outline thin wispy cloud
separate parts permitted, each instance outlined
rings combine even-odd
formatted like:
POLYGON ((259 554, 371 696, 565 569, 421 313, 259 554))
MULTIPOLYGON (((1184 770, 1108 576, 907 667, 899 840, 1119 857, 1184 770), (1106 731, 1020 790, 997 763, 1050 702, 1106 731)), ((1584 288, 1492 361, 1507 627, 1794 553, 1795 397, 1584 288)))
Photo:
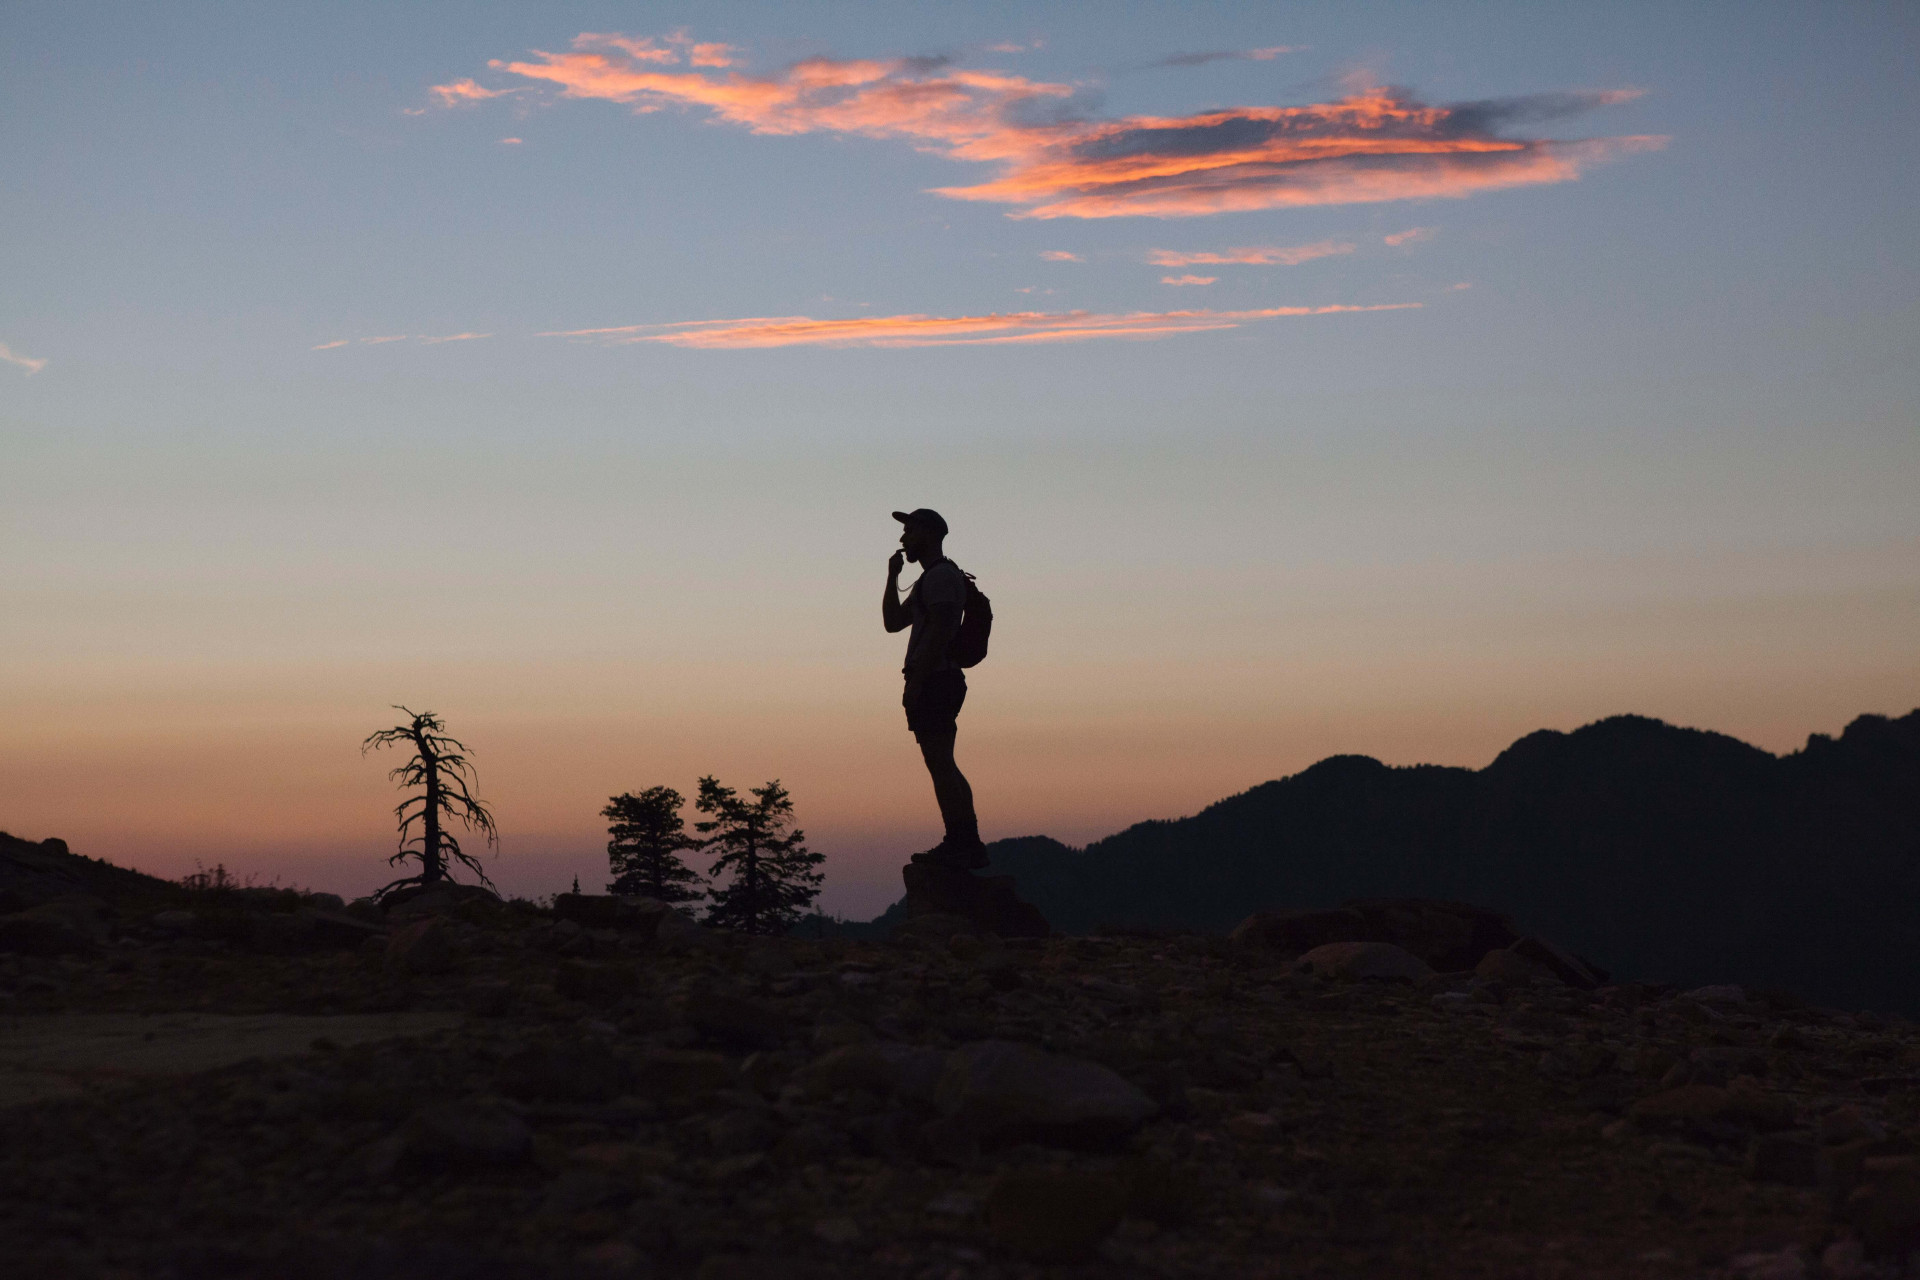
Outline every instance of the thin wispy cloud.
POLYGON ((1147 261, 1155 266, 1178 267, 1194 265, 1295 265, 1316 259, 1352 253, 1357 246, 1351 242, 1324 240, 1310 244, 1295 246, 1246 246, 1217 251, 1188 252, 1156 249, 1148 252, 1147 261))
POLYGON ((48 360, 44 358, 36 358, 15 352, 4 343, 0 343, 0 361, 23 368, 28 376, 36 374, 46 367, 48 360))
POLYGON ((318 351, 332 350, 352 345, 381 345, 399 342, 412 341, 422 345, 434 345, 452 342, 470 341, 488 338, 496 335, 490 332, 462 332, 448 335, 411 335, 407 334, 374 336, 355 339, 338 339, 315 345, 309 350, 318 351))
MULTIPOLYGON (((659 39, 584 32, 563 52, 535 51, 526 59, 491 61, 490 69, 561 98, 618 102, 644 113, 675 107, 704 110, 715 120, 771 136, 827 132, 897 140, 955 160, 994 165, 998 175, 987 182, 936 188, 945 197, 1009 205, 1014 217, 1198 216, 1235 211, 1471 195, 1503 188, 1574 180, 1592 164, 1663 145, 1665 138, 1644 136, 1557 140, 1507 131, 1633 99, 1637 90, 1561 93, 1433 106, 1400 89, 1362 87, 1335 101, 1296 106, 1244 106, 1180 115, 1093 119, 1085 87, 958 65, 948 58, 840 59, 813 56, 763 76, 734 70, 734 50, 706 54, 685 35, 659 39)), ((435 88, 435 98, 449 105, 472 103, 468 80, 435 88)))
POLYGON ((523 145, 525 139, 515 136, 504 137, 499 140, 501 145, 523 145))
POLYGON ((1047 261, 1060 262, 1085 262, 1083 256, 1069 251, 1059 250, 1046 250, 1039 253, 1040 258, 1047 261))
POLYGON ((1216 282, 1219 277, 1211 276, 1202 276, 1194 274, 1185 274, 1177 276, 1164 276, 1160 279, 1162 284, 1177 286, 1197 286, 1210 285, 1216 282))
POLYGON ((1221 61, 1271 61, 1283 54, 1304 51, 1308 46, 1272 46, 1256 49, 1195 52, 1175 54, 1144 65, 1148 68, 1174 68, 1195 67, 1221 61))
POLYGON ((903 348, 932 346, 1072 342, 1109 338, 1142 340, 1195 332, 1236 328, 1250 322, 1278 318, 1411 309, 1423 305, 1416 303, 1271 308, 1239 311, 1192 310, 1124 313, 1066 312, 1023 312, 951 317, 918 314, 826 320, 803 316, 730 319, 547 332, 541 335, 607 343, 651 343, 703 349, 755 349, 802 346, 903 348))
POLYGON ((470 77, 442 85, 436 85, 429 89, 437 104, 443 107, 453 107, 472 104, 522 91, 516 88, 490 89, 483 87, 470 77))
POLYGON ((1397 247, 1406 244, 1423 242, 1432 238, 1437 232, 1437 228, 1429 227, 1415 227, 1404 231, 1383 236, 1383 242, 1388 245, 1397 247))

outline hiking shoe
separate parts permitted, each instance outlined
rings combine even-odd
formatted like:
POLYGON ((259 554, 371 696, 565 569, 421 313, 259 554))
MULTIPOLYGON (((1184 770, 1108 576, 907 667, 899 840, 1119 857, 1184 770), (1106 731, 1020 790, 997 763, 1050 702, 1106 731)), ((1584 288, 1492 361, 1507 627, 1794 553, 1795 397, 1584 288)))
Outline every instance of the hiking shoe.
POLYGON ((910 860, 914 862, 927 863, 959 870, 975 870, 989 866, 989 858, 984 844, 978 841, 962 844, 944 840, 931 849, 913 854, 910 860))

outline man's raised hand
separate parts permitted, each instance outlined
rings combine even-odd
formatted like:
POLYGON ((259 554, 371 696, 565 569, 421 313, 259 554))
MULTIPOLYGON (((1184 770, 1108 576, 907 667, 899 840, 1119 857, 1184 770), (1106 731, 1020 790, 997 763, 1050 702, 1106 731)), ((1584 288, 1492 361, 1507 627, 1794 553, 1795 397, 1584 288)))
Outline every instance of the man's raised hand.
POLYGON ((900 549, 893 552, 888 563, 888 571, 890 576, 896 577, 901 573, 905 559, 904 549, 900 549))

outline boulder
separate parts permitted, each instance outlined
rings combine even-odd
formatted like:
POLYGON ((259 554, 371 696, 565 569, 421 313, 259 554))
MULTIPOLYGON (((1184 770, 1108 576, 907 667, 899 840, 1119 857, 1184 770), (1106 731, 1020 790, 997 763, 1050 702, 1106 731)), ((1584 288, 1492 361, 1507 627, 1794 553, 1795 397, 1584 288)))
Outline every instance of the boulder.
POLYGON ((1320 946, 1338 942, 1385 942, 1403 948, 1438 970, 1456 972, 1471 968, 1486 952, 1512 945, 1520 936, 1507 916, 1489 909, 1452 901, 1409 898, 1352 900, 1334 909, 1260 911, 1246 918, 1230 935, 1241 945, 1296 956, 1320 946))
POLYGON ((1511 919, 1499 912, 1461 902, 1413 898, 1350 900, 1344 907, 1359 913, 1368 922, 1370 940, 1392 942, 1415 954, 1438 970, 1456 972, 1471 968, 1487 951, 1510 946, 1520 937, 1511 919))
POLYGON ((1593 990, 1605 984, 1609 977, 1607 971, 1538 937, 1529 936, 1520 939, 1510 947, 1513 952, 1546 967, 1566 984, 1585 990, 1593 990))
POLYGON ((1329 943, 1367 941, 1368 923, 1358 911, 1340 909, 1320 910, 1281 910, 1256 912, 1245 919, 1230 934, 1231 940, 1244 946, 1257 947, 1290 955, 1299 955, 1329 943))
POLYGON ((938 1050, 888 1042, 872 1041, 841 1046, 823 1055, 796 1074, 796 1081, 810 1098, 821 1099, 842 1091, 863 1090, 883 1098, 896 1097, 922 1104, 933 1103, 944 1069, 946 1055, 938 1050))
POLYGON ((982 931, 1005 937, 1047 937, 1052 931, 1038 909, 1018 898, 1012 876, 977 876, 969 872, 935 864, 910 862, 902 869, 906 892, 906 909, 909 919, 928 915, 961 916, 982 931))
POLYGON ((1158 1110, 1154 1102, 1128 1081, 1098 1063, 1052 1054, 1024 1043, 990 1040, 966 1044, 949 1054, 934 1098, 946 1118, 961 1122, 986 1142, 1037 1140, 1073 1146, 1110 1144, 1127 1136, 1158 1110))
POLYGON ((157 929, 168 934, 185 935, 194 933, 199 926, 200 918, 195 912, 184 910, 165 910, 152 915, 151 924, 157 929))
POLYGON ((606 928, 636 931, 650 938, 653 934, 662 914, 673 910, 669 904, 650 898, 631 895, 599 895, 569 893, 557 895, 552 901, 555 917, 573 921, 588 929, 606 928))
POLYGON ((44 902, 36 906, 0 918, 0 951, 41 956, 80 954, 95 950, 107 940, 108 933, 104 918, 105 906, 96 899, 82 895, 71 895, 44 902))
POLYGON ((454 949, 448 925, 441 916, 429 916, 396 931, 384 945, 384 962, 389 969, 409 973, 431 973, 444 971, 452 965, 454 949))
POLYGON ((1301 957, 1297 965, 1323 977, 1354 980, 1369 979, 1416 982, 1434 972, 1423 960, 1397 945, 1381 942, 1335 942, 1314 948, 1301 957))
POLYGON ((1551 970, 1511 949, 1498 949, 1486 953, 1473 968, 1478 977, 1512 986, 1551 985, 1562 985, 1561 979, 1551 970))
POLYGON ((399 920, 415 919, 425 916, 452 914, 468 904, 499 905, 500 899, 493 890, 484 886, 463 884, 448 880, 441 880, 425 885, 406 885, 383 896, 382 906, 388 919, 399 920))

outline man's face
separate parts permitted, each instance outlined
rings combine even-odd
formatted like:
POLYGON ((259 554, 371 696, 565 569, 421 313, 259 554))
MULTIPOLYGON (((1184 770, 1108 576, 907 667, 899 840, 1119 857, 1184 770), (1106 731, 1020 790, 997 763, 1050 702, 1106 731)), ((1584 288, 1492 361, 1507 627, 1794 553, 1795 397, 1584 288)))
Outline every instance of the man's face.
POLYGON ((922 524, 910 523, 903 526, 900 541, 907 560, 920 564, 935 540, 930 531, 922 524))

